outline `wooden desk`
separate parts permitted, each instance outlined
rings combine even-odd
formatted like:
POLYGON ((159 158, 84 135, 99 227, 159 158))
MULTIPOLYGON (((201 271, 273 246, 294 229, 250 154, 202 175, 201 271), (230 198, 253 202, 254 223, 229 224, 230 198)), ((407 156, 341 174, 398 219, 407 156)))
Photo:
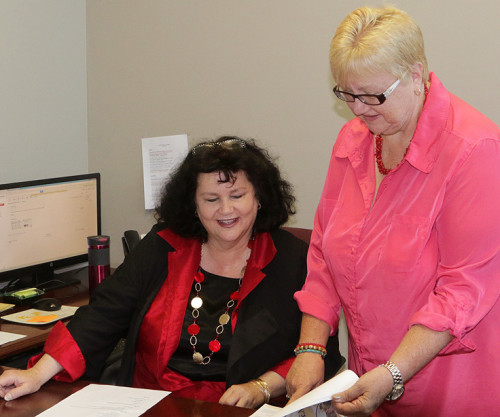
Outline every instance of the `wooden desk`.
MULTIPOLYGON (((71 384, 53 381, 46 383, 37 393, 8 402, 0 398, 0 415, 3 417, 34 417, 38 414, 54 405, 63 399, 87 385, 89 383, 81 380, 71 384)), ((218 404, 176 397, 175 395, 169 395, 141 416, 146 417, 249 417, 255 410, 237 407, 223 406, 218 404)))
MULTIPOLYGON (((26 335, 26 337, 17 340, 0 346, 0 360, 32 350, 43 346, 48 335, 54 324, 42 325, 38 326, 18 324, 0 320, 0 330, 7 332, 26 335)), ((86 280, 82 280, 82 284, 76 284, 48 291, 43 295, 46 297, 57 298, 65 305, 80 306, 88 303, 88 289, 86 280)), ((1 314, 6 315, 27 309, 28 307, 16 307, 1 314)), ((66 324, 69 318, 62 321, 66 324)))

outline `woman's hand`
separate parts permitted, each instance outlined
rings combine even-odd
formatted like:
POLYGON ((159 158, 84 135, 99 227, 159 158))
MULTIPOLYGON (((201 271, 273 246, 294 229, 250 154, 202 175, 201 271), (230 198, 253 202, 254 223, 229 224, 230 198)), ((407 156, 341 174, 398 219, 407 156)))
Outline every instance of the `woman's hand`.
MULTIPOLYGON (((316 387, 323 383, 324 379, 324 360, 320 354, 312 352, 299 353, 294 362, 287 375, 286 382, 286 389, 287 397, 290 401, 294 401, 316 387)), ((301 326, 301 333, 299 341, 302 343, 310 343, 325 346, 331 331, 329 324, 313 316, 307 314, 303 314, 301 326)))
POLYGON ((220 404, 251 408, 256 408, 263 404, 266 399, 265 395, 256 383, 251 381, 246 383, 237 385, 232 385, 222 396, 219 401, 220 404))
POLYGON ((265 403, 270 395, 271 398, 285 394, 285 379, 280 375, 273 371, 268 371, 259 377, 261 384, 254 380, 248 382, 243 384, 233 385, 223 394, 219 401, 222 404, 250 408, 256 408, 265 403), (262 384, 268 387, 267 388, 268 393, 263 389, 262 384))
MULTIPOLYGON (((386 396, 392 391, 393 378, 390 372, 384 367, 376 367, 359 378, 355 385, 349 389, 332 397, 332 409, 342 415, 359 417, 368 415, 381 405, 386 396)), ((405 383, 436 356, 453 338, 448 331, 441 332, 432 330, 422 325, 413 325, 404 337, 402 341, 390 359, 399 369, 405 383)))
POLYGON ((4 371, 0 377, 0 397, 7 401, 9 401, 38 391, 42 385, 59 372, 64 369, 57 361, 46 353, 38 362, 35 366, 27 370, 19 370, 15 369, 4 371))
POLYGON ((36 371, 32 369, 26 370, 19 370, 10 370, 4 371, 2 375, 0 375, 0 397, 8 401, 12 400, 31 393, 38 391, 44 382, 36 371))
POLYGON ((391 391, 393 386, 393 379, 391 374, 383 367, 377 367, 363 375, 359 379, 352 387, 347 390, 337 394, 332 397, 332 407, 329 412, 333 410, 339 414, 347 416, 362 417, 369 416, 373 411, 377 409, 391 391))
POLYGON ((310 391, 324 382, 324 360, 319 354, 306 352, 298 355, 288 373, 286 381, 286 391, 290 401, 294 401, 310 391))

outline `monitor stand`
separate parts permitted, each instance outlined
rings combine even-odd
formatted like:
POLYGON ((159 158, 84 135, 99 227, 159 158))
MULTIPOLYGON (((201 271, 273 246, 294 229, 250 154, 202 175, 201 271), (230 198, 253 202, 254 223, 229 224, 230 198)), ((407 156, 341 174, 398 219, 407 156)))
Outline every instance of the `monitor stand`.
POLYGON ((88 275, 88 264, 86 261, 85 263, 74 265, 70 267, 58 270, 53 271, 52 276, 48 279, 44 279, 38 282, 35 286, 40 289, 47 291, 54 289, 76 284, 82 283, 88 275))
POLYGON ((79 284, 82 282, 78 279, 73 277, 66 277, 58 276, 58 277, 50 280, 44 281, 34 286, 46 292, 50 290, 67 286, 75 284, 79 284))
POLYGON ((88 272, 87 263, 77 265, 72 268, 67 268, 63 270, 55 271, 49 268, 37 272, 33 274, 24 275, 16 280, 12 280, 10 284, 0 289, 0 294, 30 288, 37 288, 46 291, 75 284, 86 283, 88 279, 88 272))

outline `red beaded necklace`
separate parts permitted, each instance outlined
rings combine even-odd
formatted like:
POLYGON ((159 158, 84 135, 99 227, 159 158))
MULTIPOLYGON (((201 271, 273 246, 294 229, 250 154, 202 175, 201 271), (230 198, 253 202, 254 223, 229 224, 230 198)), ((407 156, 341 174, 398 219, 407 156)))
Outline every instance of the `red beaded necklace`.
MULTIPOLYGON (((382 175, 386 175, 390 172, 396 168, 388 169, 386 168, 382 160, 382 147, 383 139, 380 134, 375 136, 375 140, 376 144, 375 149, 375 156, 378 170, 382 175)), ((428 92, 428 83, 424 83, 424 95, 426 99, 428 92)), ((410 146, 408 145, 403 156, 403 160, 406 155, 410 146)))
POLYGON ((230 322, 230 311, 237 301, 238 301, 241 287, 241 283, 246 269, 246 264, 242 269, 237 290, 231 293, 223 313, 219 317, 219 324, 215 330, 215 338, 210 341, 208 345, 210 352, 208 355, 204 356, 196 350, 197 342, 197 335, 199 334, 200 328, 197 322, 199 315, 199 308, 201 308, 203 304, 203 300, 200 296, 202 282, 205 280, 205 276, 199 267, 194 277, 196 294, 191 300, 193 323, 189 325, 187 330, 190 336, 190 344, 193 350, 193 361, 198 364, 205 365, 209 364, 214 353, 218 352, 221 348, 221 344, 219 340, 220 335, 224 332, 224 326, 230 322))
MULTIPOLYGON (((376 145, 375 154, 378 170, 382 175, 387 175, 393 169, 387 169, 384 164, 382 160, 381 151, 382 153, 382 145, 383 139, 381 135, 376 135, 375 137, 376 145)), ((403 157, 404 160, 404 156, 405 157, 408 150, 409 146, 408 146, 403 157)))

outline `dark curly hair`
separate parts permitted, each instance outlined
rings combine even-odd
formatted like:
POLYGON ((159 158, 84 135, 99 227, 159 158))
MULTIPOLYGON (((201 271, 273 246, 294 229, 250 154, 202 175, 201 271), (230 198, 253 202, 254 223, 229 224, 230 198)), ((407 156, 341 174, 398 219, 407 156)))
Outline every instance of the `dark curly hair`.
POLYGON ((203 173, 219 172, 223 182, 235 182, 234 173, 243 171, 253 186, 260 205, 254 225, 253 233, 268 232, 277 228, 286 223, 290 215, 295 214, 295 198, 292 193, 292 185, 282 178, 279 170, 267 151, 257 146, 253 139, 243 139, 232 136, 224 136, 212 141, 203 142, 193 147, 184 160, 171 176, 164 188, 159 205, 156 209, 156 219, 182 237, 207 239, 207 233, 196 214, 195 196, 198 183, 198 174, 203 173))

